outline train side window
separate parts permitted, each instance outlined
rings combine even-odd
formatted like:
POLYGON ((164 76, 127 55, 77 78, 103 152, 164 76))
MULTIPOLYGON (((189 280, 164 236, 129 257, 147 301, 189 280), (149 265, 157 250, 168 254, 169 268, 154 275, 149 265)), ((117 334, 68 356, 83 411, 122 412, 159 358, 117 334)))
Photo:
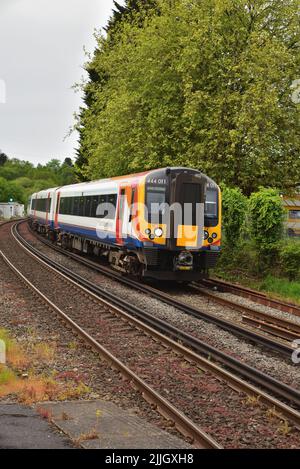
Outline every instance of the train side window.
POLYGON ((66 210, 68 215, 73 215, 73 197, 69 197, 71 198, 68 198, 67 203, 66 210))
POLYGON ((72 197, 68 198, 70 200, 68 200, 66 209, 68 213, 68 215, 71 215, 69 216, 73 215, 73 202, 74 198, 72 197))
POLYGON ((96 216, 97 209, 99 202, 99 197, 100 196, 96 195, 92 197, 91 210, 91 217, 95 218, 96 216))
POLYGON ((79 200, 79 216, 84 216, 85 199, 84 197, 80 197, 79 200))
POLYGON ((80 197, 74 197, 73 200, 73 208, 72 212, 74 213, 71 213, 75 216, 79 216, 80 212, 80 197))
POLYGON ((96 218, 105 219, 114 219, 115 217, 116 208, 117 200, 117 194, 103 194, 99 196, 98 203, 96 210, 96 214, 94 215, 96 218))
POLYGON ((106 217, 107 203, 107 195, 105 194, 103 194, 99 196, 97 209, 96 210, 96 218, 100 218, 101 219, 106 217))
POLYGON ((129 219, 129 223, 132 222, 134 215, 135 217, 134 209, 135 197, 136 191, 136 187, 134 187, 132 188, 131 201, 130 210, 129 219))
POLYGON ((65 198, 61 198, 60 200, 59 209, 59 214, 64 215, 66 211, 65 209, 66 205, 66 200, 65 198))
POLYGON ((46 212, 49 213, 50 211, 51 200, 52 199, 48 198, 46 200, 46 212))
POLYGON ((117 202, 117 194, 110 194, 107 196, 107 200, 108 208, 107 206, 108 213, 106 217, 108 219, 115 219, 117 202))
POLYGON ((85 196, 84 199, 85 199, 84 216, 86 217, 90 217, 91 215, 92 198, 91 196, 85 196))

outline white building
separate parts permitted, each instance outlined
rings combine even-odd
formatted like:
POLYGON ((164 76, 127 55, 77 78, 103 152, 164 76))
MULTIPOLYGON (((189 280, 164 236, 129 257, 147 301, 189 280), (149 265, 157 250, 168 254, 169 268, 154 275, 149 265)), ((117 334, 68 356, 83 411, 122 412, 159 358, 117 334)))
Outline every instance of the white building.
POLYGON ((6 219, 23 217, 25 212, 24 205, 16 202, 13 202, 9 203, 0 203, 0 218, 6 219))

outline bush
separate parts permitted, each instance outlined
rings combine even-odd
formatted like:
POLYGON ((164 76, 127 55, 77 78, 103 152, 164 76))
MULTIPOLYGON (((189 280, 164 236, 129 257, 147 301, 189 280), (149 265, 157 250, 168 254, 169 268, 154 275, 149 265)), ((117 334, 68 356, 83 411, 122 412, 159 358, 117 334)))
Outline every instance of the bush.
POLYGON ((270 262, 274 260, 278 253, 278 243, 282 237, 283 231, 283 226, 284 210, 281 198, 277 190, 269 188, 261 188, 260 191, 252 194, 249 201, 250 228, 253 239, 260 257, 261 266, 270 265, 270 262))
POLYGON ((239 243, 242 228, 245 220, 247 208, 247 200, 239 188, 230 188, 222 186, 222 223, 228 245, 235 246, 239 243))
POLYGON ((299 276, 300 266, 300 241, 288 241, 280 248, 280 266, 283 273, 288 276, 289 280, 295 280, 299 276))

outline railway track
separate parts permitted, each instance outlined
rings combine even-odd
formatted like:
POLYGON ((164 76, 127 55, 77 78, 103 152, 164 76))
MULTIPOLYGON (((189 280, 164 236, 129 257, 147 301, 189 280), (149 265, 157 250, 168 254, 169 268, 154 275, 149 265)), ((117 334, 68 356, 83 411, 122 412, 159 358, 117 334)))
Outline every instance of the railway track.
POLYGON ((293 346, 280 338, 271 337, 260 332, 228 320, 221 318, 215 314, 209 313, 201 309, 193 307, 183 302, 172 297, 172 296, 160 289, 154 288, 146 284, 140 283, 133 279, 125 276, 107 267, 98 264, 84 257, 62 249, 58 246, 53 245, 51 242, 39 236, 39 240, 56 251, 76 260, 85 265, 91 267, 95 270, 125 285, 147 294, 191 316, 202 319, 238 336, 290 358, 294 350, 293 346))
MULTIPOLYGON (((262 388, 283 400, 294 404, 295 406, 300 407, 300 392, 297 390, 277 380, 255 368, 244 363, 208 344, 182 331, 180 331, 170 324, 153 317, 145 312, 141 315, 140 311, 119 298, 114 297, 101 288, 86 280, 82 283, 98 295, 106 299, 108 298, 117 305, 147 322, 152 327, 156 328, 175 340, 179 340, 185 346, 191 348, 197 352, 222 365, 232 373, 237 373, 241 378, 249 380, 253 384, 262 388)), ((71 258, 84 265, 126 285, 155 297, 157 292, 161 298, 162 292, 123 276, 116 272, 81 256, 64 250, 54 245, 41 237, 37 238, 52 249, 71 258)), ((36 253, 39 257, 47 259, 40 251, 36 249, 28 242, 23 240, 29 249, 36 253)), ((68 269, 55 262, 51 261, 60 271, 70 273, 68 269)), ((172 298, 167 295, 168 300, 173 307, 172 298)), ((84 281, 81 278, 80 282, 84 281)))
MULTIPOLYGON (((160 344, 162 343, 182 356, 190 363, 195 363, 200 368, 229 383, 231 387, 247 394, 247 395, 254 396, 269 407, 274 408, 284 417, 288 419, 298 426, 300 423, 300 414, 293 409, 256 388, 206 359, 161 334, 167 331, 163 329, 159 332, 145 323, 132 317, 126 312, 110 302, 109 304, 97 295, 95 291, 95 286, 89 284, 89 282, 64 268, 65 272, 61 272, 62 266, 57 270, 54 266, 54 262, 49 260, 45 261, 45 255, 37 254, 35 249, 20 236, 15 225, 13 235, 19 246, 26 250, 26 254, 40 264, 49 271, 62 278, 63 283, 71 283, 81 290, 82 294, 88 295, 93 297, 93 301, 104 303, 108 307, 109 311, 104 313, 104 320, 108 320, 107 316, 111 315, 112 311, 124 320, 135 323, 136 328, 151 335, 160 344)), ((182 424, 176 420, 181 411, 178 411, 174 417, 174 409, 170 409, 166 410, 165 406, 166 402, 154 400, 149 395, 149 389, 140 391, 145 393, 146 398, 156 405, 162 414, 173 420, 178 429, 192 437, 196 443, 202 447, 220 447, 213 439, 209 439, 209 442, 203 442, 203 432, 195 434, 195 427, 192 431, 186 427, 191 423, 195 426, 192 422, 182 424)), ((100 353, 100 346, 90 334, 88 338, 85 331, 72 319, 48 298, 42 294, 45 301, 66 321, 81 335, 100 353)), ((135 376, 129 375, 127 370, 122 363, 116 362, 110 353, 102 347, 101 354, 109 361, 121 372, 137 386, 142 386, 142 380, 135 376)), ((294 394, 292 400, 299 405, 300 401, 298 392, 285 386, 285 398, 293 396, 287 392, 294 394)), ((18 270, 2 252, 2 256, 17 275, 21 276, 22 280, 28 284, 29 280, 18 270)), ((32 284, 29 286, 34 289, 36 293, 41 296, 41 292, 32 284)), ((131 313, 136 316, 136 308, 131 306, 131 313)), ((185 337, 180 333, 181 341, 185 337)), ((273 380, 273 385, 280 384, 273 380)), ((158 321, 161 327, 163 321, 158 321)), ((117 333, 121 334, 122 328, 117 333)), ((170 329, 166 328, 170 334, 170 329)), ((158 328, 158 322, 155 327, 158 328)))
MULTIPOLYGON (((200 287, 198 284, 192 283, 191 288, 210 300, 221 305, 242 313, 242 322, 274 336, 280 339, 286 340, 290 342, 294 341, 296 339, 300 338, 300 325, 290 320, 277 317, 267 313, 262 312, 254 308, 234 302, 230 299, 219 296, 200 287)), ((206 284, 205 280, 204 284, 206 284)))
MULTIPOLYGON (((115 355, 97 341, 94 336, 78 323, 77 318, 61 308, 57 303, 57 291, 53 299, 41 291, 41 287, 32 282, 20 269, 14 265, 4 253, 0 251, 2 258, 11 269, 34 294, 44 302, 96 352, 110 364, 112 368, 121 373, 125 379, 141 392, 145 400, 155 407, 160 414, 173 422, 179 432, 191 439, 196 447, 220 449, 222 446, 210 436, 159 393, 115 355)), ((76 283, 39 259, 25 248, 27 261, 32 260, 40 265, 38 276, 40 276, 43 268, 47 270, 47 277, 53 275, 61 282, 61 286, 69 288, 73 301, 79 301, 79 295, 85 298, 85 307, 89 303, 100 305, 102 322, 101 327, 107 331, 110 321, 120 340, 124 339, 125 334, 133 333, 137 339, 142 331, 146 337, 150 336, 155 338, 154 344, 158 344, 165 351, 166 345, 186 359, 195 361, 192 352, 183 350, 184 348, 161 335, 157 332, 136 319, 129 316, 125 313, 76 283), (123 320, 118 320, 119 328, 116 323, 117 317, 123 320)), ((16 225, 11 233, 17 239, 16 225)), ((51 278, 48 283, 51 284, 51 278)))
MULTIPOLYGON (((223 365, 231 372, 239 374, 242 378, 250 380, 254 384, 262 387, 269 392, 300 407, 300 394, 298 390, 286 385, 262 372, 209 345, 193 336, 179 330, 170 324, 157 318, 139 309, 99 287, 59 264, 53 261, 36 249, 28 242, 17 234, 26 248, 64 274, 71 277, 83 286, 99 296, 109 301, 145 322, 173 339, 179 341, 184 345, 207 357, 211 360, 214 360, 223 365)), ((140 284, 127 278, 122 277, 120 274, 110 270, 78 255, 63 250, 49 243, 52 248, 94 269, 128 285, 147 293, 151 293, 156 290, 149 286, 140 284)), ((40 239, 48 245, 47 241, 42 238, 40 239)))
POLYGON ((253 290, 240 285, 232 284, 232 283, 217 279, 208 279, 201 282, 204 286, 211 288, 216 288, 220 291, 231 293, 251 300, 259 304, 266 306, 285 312, 298 316, 300 316, 300 306, 290 303, 278 300, 268 297, 265 293, 253 290))

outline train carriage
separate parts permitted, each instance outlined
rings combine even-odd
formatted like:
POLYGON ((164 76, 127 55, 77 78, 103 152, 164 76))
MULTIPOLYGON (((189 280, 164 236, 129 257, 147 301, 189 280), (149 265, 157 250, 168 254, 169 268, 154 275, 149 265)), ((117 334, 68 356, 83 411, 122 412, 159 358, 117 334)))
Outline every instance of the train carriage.
POLYGON ((31 197, 30 220, 32 227, 47 235, 50 239, 65 248, 104 258, 117 269, 130 274, 159 279, 186 281, 198 279, 205 275, 210 267, 214 266, 220 251, 221 241, 221 193, 216 183, 199 171, 186 168, 164 168, 143 173, 72 185, 43 191, 31 197))
POLYGON ((56 188, 52 188, 47 190, 41 191, 32 195, 29 202, 29 214, 32 220, 32 224, 34 228, 38 231, 44 234, 53 229, 54 213, 54 209, 56 201, 56 188))

